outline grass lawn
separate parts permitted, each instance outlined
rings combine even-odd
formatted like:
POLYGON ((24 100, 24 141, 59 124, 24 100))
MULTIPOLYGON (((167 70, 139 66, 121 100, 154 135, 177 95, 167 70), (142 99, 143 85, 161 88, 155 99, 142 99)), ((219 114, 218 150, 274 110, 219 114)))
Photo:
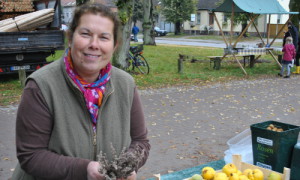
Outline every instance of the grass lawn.
MULTIPOLYGON (((249 76, 245 76, 236 62, 232 60, 225 60, 222 64, 220 70, 214 70, 210 64, 209 59, 205 56, 219 55, 223 55, 223 49, 219 48, 198 47, 186 46, 164 45, 158 45, 156 46, 144 46, 144 56, 147 60, 150 66, 150 75, 132 74, 135 79, 139 89, 156 88, 166 87, 180 85, 198 85, 216 82, 226 81, 236 79, 251 79, 269 76, 275 76, 279 71, 279 67, 269 55, 262 56, 260 59, 268 60, 270 63, 257 63, 254 68, 249 68, 248 65, 245 69, 249 76), (189 59, 183 62, 183 74, 178 74, 178 62, 179 54, 189 55, 189 59), (190 60, 193 58, 199 60, 192 64, 190 60)), ((18 103, 19 102, 22 90, 17 76, 13 77, 9 77, 1 78, 0 85, 0 106, 18 103)), ((54 57, 51 56, 46 60, 51 61, 57 59, 63 54, 63 51, 57 51, 54 57)))
POLYGON ((259 59, 270 63, 256 63, 254 68, 244 67, 248 74, 247 76, 244 75, 242 70, 234 60, 229 59, 222 62, 221 69, 219 70, 213 70, 213 64, 210 64, 209 59, 205 56, 219 55, 223 55, 223 49, 217 48, 200 47, 180 46, 161 45, 157 46, 144 46, 144 54, 150 66, 150 74, 148 75, 133 74, 134 77, 140 89, 165 87, 177 85, 196 85, 200 83, 205 83, 219 81, 224 81, 234 79, 248 79, 268 76, 272 76, 278 73, 279 67, 271 57, 270 55, 264 55, 259 59), (183 63, 183 74, 178 74, 178 62, 179 54, 189 55, 189 59, 183 63), (195 63, 191 63, 192 58, 199 60, 195 63))

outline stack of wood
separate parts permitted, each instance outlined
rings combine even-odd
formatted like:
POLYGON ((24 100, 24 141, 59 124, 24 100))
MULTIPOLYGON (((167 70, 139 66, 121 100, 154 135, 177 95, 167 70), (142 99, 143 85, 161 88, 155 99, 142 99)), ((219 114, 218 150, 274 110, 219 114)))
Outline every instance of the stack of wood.
POLYGON ((0 12, 30 12, 34 11, 34 6, 32 0, 0 0, 0 12))
POLYGON ((34 30, 39 27, 42 26, 46 25, 52 22, 53 20, 54 13, 54 9, 52 8, 48 9, 45 9, 22 15, 0 21, 0 32, 12 32, 23 31, 34 30))

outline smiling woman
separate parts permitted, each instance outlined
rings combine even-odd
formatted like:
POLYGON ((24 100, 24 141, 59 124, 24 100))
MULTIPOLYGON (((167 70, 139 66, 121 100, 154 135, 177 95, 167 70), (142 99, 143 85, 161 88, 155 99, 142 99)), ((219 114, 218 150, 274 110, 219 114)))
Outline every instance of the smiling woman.
POLYGON ((110 19, 89 13, 82 16, 78 27, 77 27, 69 44, 74 67, 79 75, 86 81, 90 83, 95 81, 99 75, 99 71, 105 67, 106 67, 110 60, 114 51, 114 43, 113 28, 114 24, 110 19))
POLYGON ((84 179, 93 180, 101 180, 108 176, 104 171, 99 171, 106 166, 97 161, 97 154, 105 152, 108 162, 114 161, 114 154, 120 154, 125 148, 128 154, 133 152, 138 154, 138 160, 134 166, 126 167, 130 171, 124 176, 117 176, 118 179, 136 180, 136 171, 144 165, 148 157, 150 147, 147 135, 147 130, 140 98, 134 80, 128 73, 112 66, 111 58, 116 48, 118 36, 119 21, 116 15, 106 6, 99 4, 88 3, 77 7, 68 33, 69 47, 62 59, 58 60, 35 72, 28 77, 18 110, 16 128, 16 137, 17 155, 19 162, 14 172, 13 179, 23 180, 36 179, 49 179, 80 180, 84 179), (112 152, 111 145, 115 148, 115 153, 112 152))

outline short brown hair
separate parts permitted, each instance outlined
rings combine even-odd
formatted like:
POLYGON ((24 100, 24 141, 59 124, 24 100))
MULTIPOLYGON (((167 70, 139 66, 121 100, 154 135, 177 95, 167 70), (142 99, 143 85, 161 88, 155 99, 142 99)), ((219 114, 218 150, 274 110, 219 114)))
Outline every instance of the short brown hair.
POLYGON ((76 8, 74 14, 72 21, 71 21, 68 33, 68 37, 70 41, 71 40, 75 31, 76 28, 78 27, 80 19, 83 15, 89 13, 93 14, 98 15, 109 18, 114 24, 113 34, 114 36, 114 46, 116 46, 117 42, 120 41, 120 34, 119 30, 120 24, 119 17, 118 19, 117 13, 113 12, 110 8, 102 4, 98 3, 92 3, 88 2, 86 3, 81 5, 76 8))

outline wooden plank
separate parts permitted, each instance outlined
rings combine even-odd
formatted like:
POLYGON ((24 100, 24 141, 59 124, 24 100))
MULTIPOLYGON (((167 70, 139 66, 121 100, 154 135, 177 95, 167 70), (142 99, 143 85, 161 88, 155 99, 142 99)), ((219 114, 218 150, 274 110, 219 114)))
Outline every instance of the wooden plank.
MULTIPOLYGON (((246 57, 253 56, 255 55, 234 55, 237 57, 246 57)), ((209 58, 214 58, 221 57, 221 58, 224 56, 206 56, 209 58)), ((229 57, 233 57, 233 55, 227 55, 225 58, 229 57)))
POLYGON ((40 26, 47 25, 48 23, 53 21, 54 11, 53 7, 49 9, 45 9, 31 13, 28 13, 24 15, 18 16, 13 19, 11 18, 6 20, 0 21, 0 32, 13 32, 21 30, 29 30, 34 29, 40 26))
POLYGON ((237 58, 233 53, 234 60, 235 59, 236 60, 240 67, 243 71, 246 76, 247 74, 247 73, 237 58))
POLYGON ((228 43, 226 39, 223 31, 217 18, 216 14, 213 12, 213 14, 214 16, 220 31, 223 39, 226 44, 226 47, 228 47, 228 43))
POLYGON ((231 22, 230 37, 230 46, 232 46, 233 33, 234 23, 234 1, 232 1, 232 9, 231 18, 231 22))
POLYGON ((26 73, 25 69, 19 69, 18 72, 19 78, 21 85, 22 88, 26 87, 25 86, 26 77, 26 73))
POLYGON ((233 46, 235 48, 240 39, 245 33, 249 27, 259 15, 254 15, 256 16, 253 16, 251 20, 247 25, 240 35, 239 36, 237 40, 235 42, 233 46))
POLYGON ((267 31, 268 29, 267 34, 267 44, 269 44, 270 34, 270 28, 271 18, 271 14, 269 14, 268 25, 267 31))

